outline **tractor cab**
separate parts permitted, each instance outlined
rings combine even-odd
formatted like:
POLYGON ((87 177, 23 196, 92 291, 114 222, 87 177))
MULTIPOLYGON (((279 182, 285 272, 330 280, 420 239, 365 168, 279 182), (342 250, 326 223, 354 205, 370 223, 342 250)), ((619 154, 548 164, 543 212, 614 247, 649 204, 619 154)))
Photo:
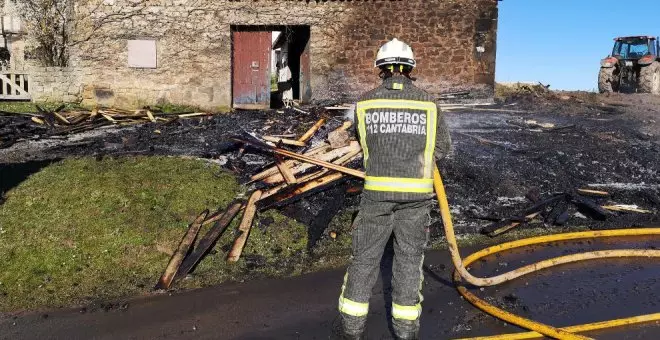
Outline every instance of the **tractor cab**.
POLYGON ((637 36, 635 37, 620 37, 615 39, 615 44, 611 56, 618 59, 633 60, 635 61, 640 59, 645 56, 658 56, 658 50, 660 50, 658 45, 659 41, 655 37, 643 36, 637 36))
POLYGON ((619 92, 624 90, 632 92, 639 92, 656 94, 660 94, 660 39, 652 36, 628 36, 615 38, 614 46, 610 55, 601 61, 601 66, 598 83, 600 92, 619 92))

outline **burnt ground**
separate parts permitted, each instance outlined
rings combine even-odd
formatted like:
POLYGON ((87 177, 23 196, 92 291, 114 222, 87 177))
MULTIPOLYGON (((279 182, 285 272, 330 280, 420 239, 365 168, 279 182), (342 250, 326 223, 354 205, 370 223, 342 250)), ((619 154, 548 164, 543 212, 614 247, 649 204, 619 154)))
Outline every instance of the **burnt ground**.
MULTIPOLYGON (((640 208, 651 210, 651 214, 611 213, 605 222, 591 219, 571 206, 568 228, 615 228, 659 225, 660 191, 660 139, 660 99, 644 95, 600 95, 580 93, 561 93, 511 96, 494 107, 500 111, 461 110, 445 114, 453 137, 453 153, 440 163, 459 235, 473 235, 491 219, 517 215, 532 204, 530 197, 546 198, 557 192, 571 193, 582 186, 611 192, 612 197, 599 203, 637 204, 640 208), (555 128, 542 128, 524 122, 553 123, 555 128)), ((327 338, 331 328, 342 271, 331 271, 289 279, 225 284, 215 288, 139 300, 96 311, 78 310, 0 318, 0 338, 122 338, 219 338, 316 338, 327 338)), ((239 112, 233 115, 181 120, 171 125, 147 124, 135 127, 101 129, 60 139, 46 139, 19 142, 0 151, 0 191, 7 191, 51 161, 75 156, 116 157, 144 154, 200 157, 215 162, 245 178, 273 160, 270 156, 250 149, 238 160, 238 146, 226 139, 239 131, 273 134, 304 131, 322 114, 318 111, 307 115, 293 111, 282 114, 274 112, 239 112)), ((633 259, 570 265, 479 292, 484 297, 512 311, 558 326, 657 311, 659 282, 657 266, 650 260, 633 259)), ((423 338, 441 339, 516 331, 511 327, 482 314, 457 296, 449 280, 450 265, 444 252, 433 252, 428 259, 423 338)), ((310 225, 310 239, 318 239, 334 213, 354 209, 358 196, 346 194, 346 189, 360 184, 349 180, 327 191, 283 208, 284 212, 310 225)), ((621 243, 557 243, 546 247, 523 250, 475 265, 477 275, 487 275, 547 256, 612 247, 621 247, 621 243)), ((375 312, 370 319, 370 329, 377 329, 369 338, 389 338, 384 310, 388 289, 379 288, 373 300, 375 312)), ((593 334, 598 339, 645 339, 658 337, 658 324, 593 334)), ((629 240, 631 247, 658 248, 657 239, 629 240)), ((330 118, 325 133, 341 123, 343 116, 330 118)), ((441 237, 439 217, 434 213, 435 237, 441 237)), ((531 226, 553 228, 550 224, 535 223, 531 226)))
MULTIPOLYGON (((453 153, 439 164, 444 177, 458 234, 474 234, 494 219, 518 215, 532 204, 530 198, 544 199, 556 193, 573 193, 575 189, 584 187, 611 192, 612 197, 599 203, 635 204, 644 209, 652 210, 654 214, 611 213, 605 223, 587 217, 589 212, 578 213, 573 205, 568 206, 571 218, 567 223, 568 227, 613 228, 659 224, 660 186, 658 175, 660 168, 660 99, 645 95, 616 95, 607 96, 585 93, 549 93, 545 95, 525 94, 511 96, 495 107, 503 111, 460 110, 446 113, 453 141, 453 153), (555 128, 541 128, 524 122, 553 123, 555 128)), ((8 148, 0 149, 0 191, 6 191, 30 174, 53 160, 74 156, 119 157, 134 155, 173 155, 198 157, 214 161, 235 172, 244 179, 272 161, 272 156, 249 148, 241 158, 237 158, 239 146, 227 139, 232 135, 243 132, 262 134, 302 133, 322 115, 331 116, 326 126, 311 143, 320 140, 345 119, 342 112, 333 117, 330 112, 314 109, 310 115, 291 110, 284 113, 261 111, 240 111, 234 114, 183 120, 167 125, 150 123, 135 127, 99 129, 61 139, 43 139, 19 142, 8 148)), ((310 226, 312 244, 320 237, 332 216, 342 209, 355 206, 358 197, 345 195, 345 189, 360 184, 350 180, 336 188, 285 207, 284 212, 310 226)), ((439 238, 441 226, 438 214, 434 213, 434 235, 439 238)))

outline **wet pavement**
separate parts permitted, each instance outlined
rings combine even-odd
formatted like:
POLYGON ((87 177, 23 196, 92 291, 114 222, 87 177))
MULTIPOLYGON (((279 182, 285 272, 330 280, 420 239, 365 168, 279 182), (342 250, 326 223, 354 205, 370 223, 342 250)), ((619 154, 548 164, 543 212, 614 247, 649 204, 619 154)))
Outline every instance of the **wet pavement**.
MULTIPOLYGON (((181 293, 117 302, 114 307, 96 308, 92 307, 0 317, 0 339, 328 339, 337 320, 336 303, 344 270, 334 270, 285 279, 222 284, 216 287, 181 293)), ((654 259, 612 259, 599 261, 571 264, 534 274, 494 287, 473 290, 481 297, 509 311, 556 326, 563 326, 658 312, 660 308, 660 264, 654 259)), ((449 339, 516 332, 521 330, 484 314, 459 297, 450 279, 449 253, 435 250, 427 255, 425 265, 424 307, 421 339, 449 339)), ((631 248, 658 249, 660 240, 648 238, 626 238, 621 240, 565 242, 554 243, 547 246, 525 248, 498 256, 492 256, 473 265, 472 272, 480 276, 491 275, 548 257, 596 249, 631 248)), ((391 339, 386 308, 390 290, 379 281, 371 301, 367 339, 391 339)), ((585 334, 598 339, 660 339, 660 323, 641 325, 585 334)), ((388 259, 383 262, 382 278, 388 278, 388 259)))

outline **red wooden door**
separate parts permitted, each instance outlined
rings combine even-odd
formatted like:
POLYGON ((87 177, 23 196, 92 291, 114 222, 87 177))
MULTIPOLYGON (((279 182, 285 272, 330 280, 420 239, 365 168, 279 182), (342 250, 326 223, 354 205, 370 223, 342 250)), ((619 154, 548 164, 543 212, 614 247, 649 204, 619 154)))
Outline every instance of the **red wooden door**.
POLYGON ((270 106, 270 60, 271 54, 272 34, 270 31, 260 32, 234 31, 232 36, 233 42, 233 77, 232 86, 234 107, 255 108, 266 108, 270 106))

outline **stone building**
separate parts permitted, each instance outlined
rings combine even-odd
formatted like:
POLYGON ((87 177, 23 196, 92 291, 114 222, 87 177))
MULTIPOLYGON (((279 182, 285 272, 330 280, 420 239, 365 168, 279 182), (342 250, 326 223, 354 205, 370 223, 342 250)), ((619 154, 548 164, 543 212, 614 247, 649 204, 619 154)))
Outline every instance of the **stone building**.
MULTIPOLYGON (((34 100, 76 100, 88 105, 110 105, 122 107, 136 107, 164 102, 197 106, 207 109, 219 109, 235 106, 268 106, 271 100, 271 67, 272 31, 283 32, 288 42, 293 79, 294 97, 304 102, 334 100, 348 101, 380 82, 373 64, 378 46, 395 37, 412 45, 418 59, 417 85, 433 93, 467 90, 484 97, 492 95, 494 83, 498 0, 222 0, 79 0, 75 8, 76 36, 86 38, 70 48, 70 60, 65 68, 45 68, 32 62, 21 70, 30 76, 30 92, 34 100)), ((31 43, 29 30, 24 39, 28 50, 31 43)))

